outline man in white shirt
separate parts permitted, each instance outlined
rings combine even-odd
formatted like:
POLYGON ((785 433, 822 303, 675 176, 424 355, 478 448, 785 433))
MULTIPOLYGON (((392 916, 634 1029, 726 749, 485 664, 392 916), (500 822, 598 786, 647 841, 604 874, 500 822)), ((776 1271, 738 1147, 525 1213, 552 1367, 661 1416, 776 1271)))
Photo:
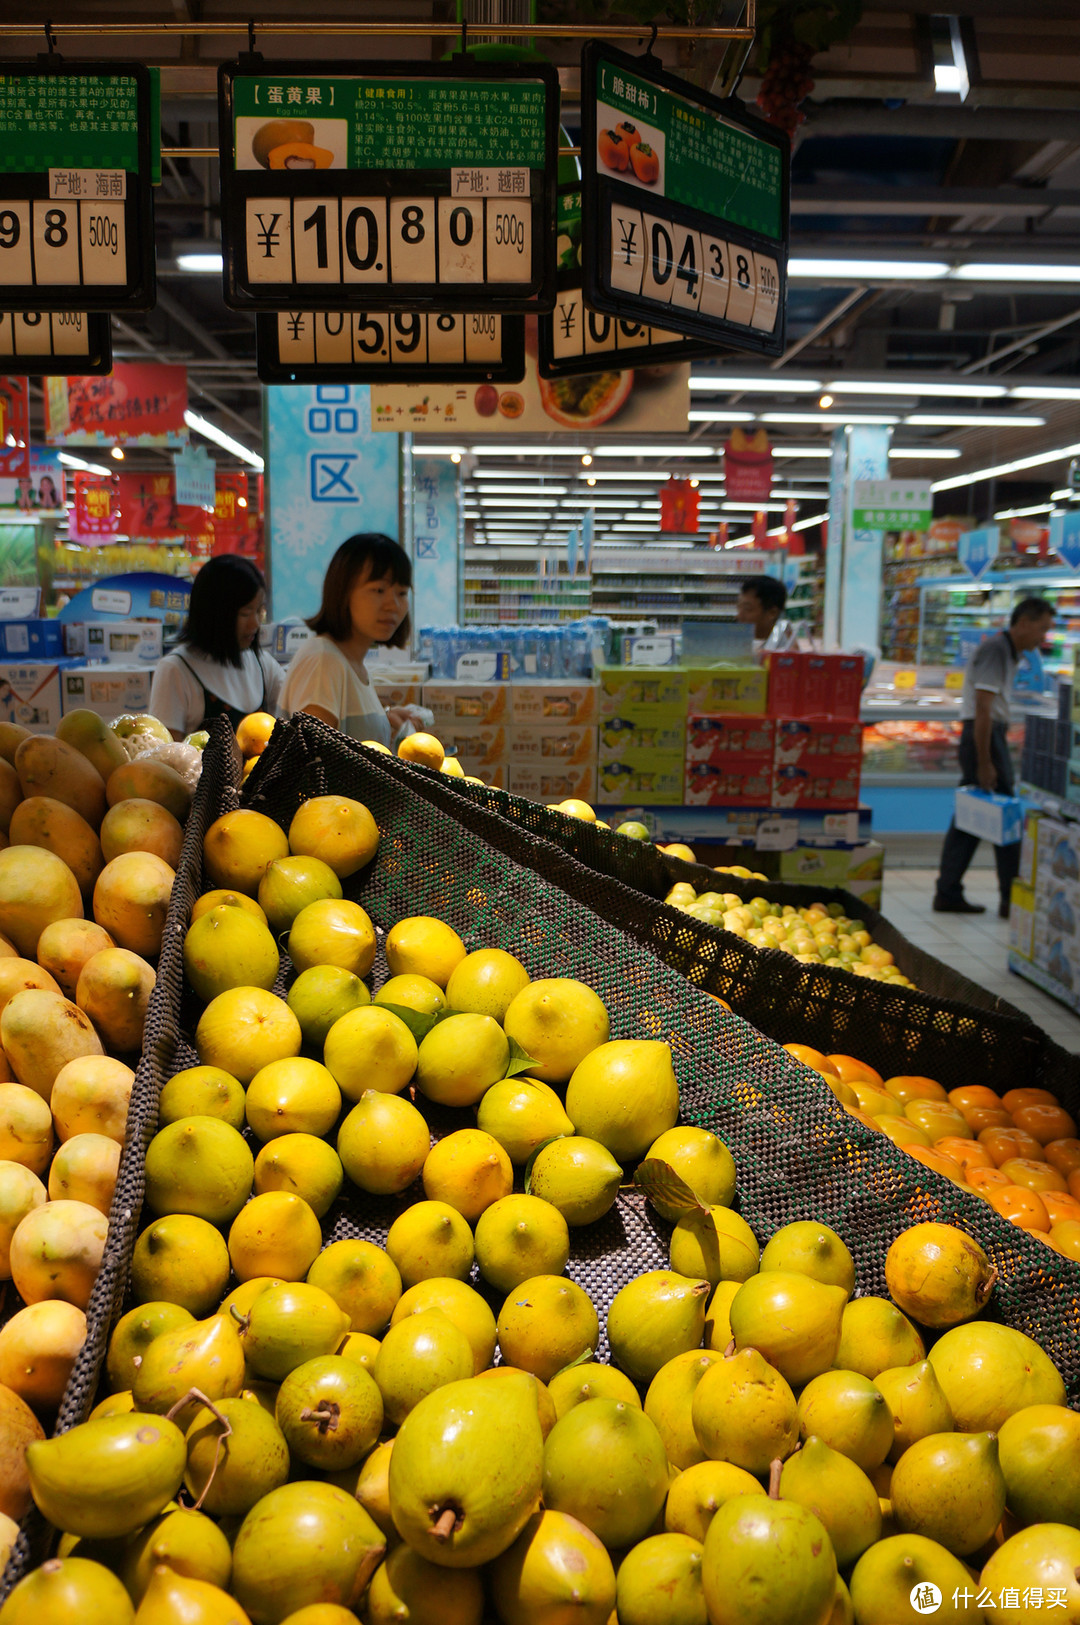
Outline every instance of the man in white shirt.
MULTIPOLYGON (((1013 770, 1006 737, 1011 718, 1010 695, 1020 656, 1041 646, 1052 625, 1056 610, 1045 598, 1033 597, 1022 600, 1013 610, 1009 628, 982 640, 965 671, 961 708, 962 731, 959 746, 961 783, 1011 796, 1013 792, 1013 770)), ((962 880, 979 844, 979 838, 957 828, 953 820, 944 839, 933 909, 938 912, 973 914, 985 912, 984 908, 965 899, 962 880)), ((999 916, 1008 918, 1012 882, 1019 870, 1020 842, 994 848, 1000 891, 999 916)))
POLYGON ((755 651, 773 652, 791 647, 796 641, 795 627, 783 615, 788 593, 780 579, 768 576, 746 578, 741 582, 735 617, 740 623, 752 625, 755 651))

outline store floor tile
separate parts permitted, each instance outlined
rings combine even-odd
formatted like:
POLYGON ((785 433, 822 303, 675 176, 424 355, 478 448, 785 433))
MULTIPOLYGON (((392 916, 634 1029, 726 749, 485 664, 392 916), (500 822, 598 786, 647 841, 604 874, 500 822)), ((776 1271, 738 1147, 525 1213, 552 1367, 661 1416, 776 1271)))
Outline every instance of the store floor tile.
POLYGON ((965 892, 970 901, 983 904, 988 911, 980 916, 935 914, 931 908, 936 882, 936 868, 890 867, 887 856, 882 912, 909 940, 1023 1011, 1063 1048, 1080 1054, 1080 1018, 1065 1006, 1008 969, 1009 923, 997 917, 998 890, 995 871, 989 866, 970 869, 965 880, 965 892))

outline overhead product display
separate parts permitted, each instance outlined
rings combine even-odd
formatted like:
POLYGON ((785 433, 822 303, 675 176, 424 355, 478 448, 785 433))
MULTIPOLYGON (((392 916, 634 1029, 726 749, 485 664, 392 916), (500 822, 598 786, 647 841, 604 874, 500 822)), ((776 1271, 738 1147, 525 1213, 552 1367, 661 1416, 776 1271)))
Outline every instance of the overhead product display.
POLYGON ((583 283, 585 299, 597 310, 650 323, 661 319, 668 328, 721 347, 779 355, 784 347, 788 230, 790 145, 785 135, 746 112, 739 102, 720 100, 663 71, 654 57, 631 57, 599 42, 589 42, 582 54, 583 283))
POLYGON ((524 318, 491 313, 415 312, 282 312, 259 314, 256 319, 258 377, 264 382, 289 384, 423 382, 453 383, 461 381, 518 383, 525 374, 524 318))
POLYGON ((153 307, 155 293, 153 223, 150 73, 142 64, 97 62, 75 66, 52 56, 36 63, 0 62, 0 122, 6 135, 0 151, 0 310, 12 312, 143 311, 153 307))
MULTIPOLYGON (((555 290, 555 182, 558 140, 558 76, 553 66, 484 64, 458 58, 444 63, 348 63, 331 75, 323 63, 270 63, 250 55, 219 70, 219 119, 225 300, 236 309, 333 311, 362 298, 371 310, 410 311, 425 301, 445 310, 517 313, 552 308, 555 290)), ((353 322, 365 323, 367 311, 356 311, 353 322)))
POLYGON ((67 375, 108 375, 113 366, 110 319, 106 313, 79 311, 38 311, 0 312, 0 367, 7 375, 24 376, 67 375))

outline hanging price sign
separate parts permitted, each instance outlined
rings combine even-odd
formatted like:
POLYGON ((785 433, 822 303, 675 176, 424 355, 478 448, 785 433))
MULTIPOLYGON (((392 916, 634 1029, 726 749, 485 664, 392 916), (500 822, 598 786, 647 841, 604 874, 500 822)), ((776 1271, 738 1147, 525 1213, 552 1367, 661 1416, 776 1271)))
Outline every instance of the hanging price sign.
POLYGON ((592 308, 624 319, 657 325, 721 348, 777 355, 784 349, 790 150, 787 136, 753 116, 741 104, 714 97, 664 71, 654 57, 634 58, 598 42, 589 42, 582 55, 583 290, 592 308))
POLYGON ((142 65, 100 63, 73 65, 50 57, 40 65, 0 62, 0 311, 63 312, 73 308, 117 311, 150 309, 154 299, 150 74, 142 65))
POLYGON ((699 358, 715 353, 713 346, 685 338, 682 334, 641 321, 616 317, 594 309, 585 303, 582 292, 582 193, 580 184, 559 188, 557 212, 557 252, 558 260, 556 308, 551 316, 541 316, 538 325, 538 369, 541 377, 554 378, 699 358))
POLYGON ((367 310, 411 311, 428 301, 447 311, 535 312, 554 303, 554 231, 559 95, 556 68, 454 61, 443 63, 357 63, 328 74, 326 63, 277 64, 247 57, 219 70, 223 246, 226 302, 237 309, 334 311, 361 301, 367 310))
POLYGON ((258 377, 265 383, 292 383, 519 382, 525 374, 524 318, 490 313, 360 311, 263 313, 256 317, 258 377))
POLYGON ((111 328, 108 315, 81 311, 50 312, 34 311, 0 312, 0 373, 21 376, 69 375, 104 375, 112 370, 111 328))

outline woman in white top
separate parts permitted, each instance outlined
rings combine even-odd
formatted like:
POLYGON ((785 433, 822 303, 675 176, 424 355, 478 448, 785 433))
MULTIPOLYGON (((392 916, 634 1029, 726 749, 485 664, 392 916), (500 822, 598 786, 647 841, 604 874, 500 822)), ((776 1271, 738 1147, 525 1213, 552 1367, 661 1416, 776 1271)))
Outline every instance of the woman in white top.
POLYGON ((150 712, 162 721, 177 740, 207 725, 215 717, 227 714, 234 728, 249 713, 263 711, 278 717, 285 673, 274 658, 257 647, 266 599, 265 579, 254 564, 239 555, 220 555, 206 561, 193 580, 188 614, 177 649, 158 662, 151 687, 150 712))
POLYGON ((408 556, 398 544, 381 533, 367 533, 351 536, 336 550, 325 575, 321 610, 307 623, 317 635, 299 649, 289 666, 282 702, 286 714, 303 710, 358 740, 372 740, 387 746, 409 721, 403 711, 383 709, 365 671, 364 658, 373 646, 407 647, 410 639, 409 602, 411 567, 408 556))

